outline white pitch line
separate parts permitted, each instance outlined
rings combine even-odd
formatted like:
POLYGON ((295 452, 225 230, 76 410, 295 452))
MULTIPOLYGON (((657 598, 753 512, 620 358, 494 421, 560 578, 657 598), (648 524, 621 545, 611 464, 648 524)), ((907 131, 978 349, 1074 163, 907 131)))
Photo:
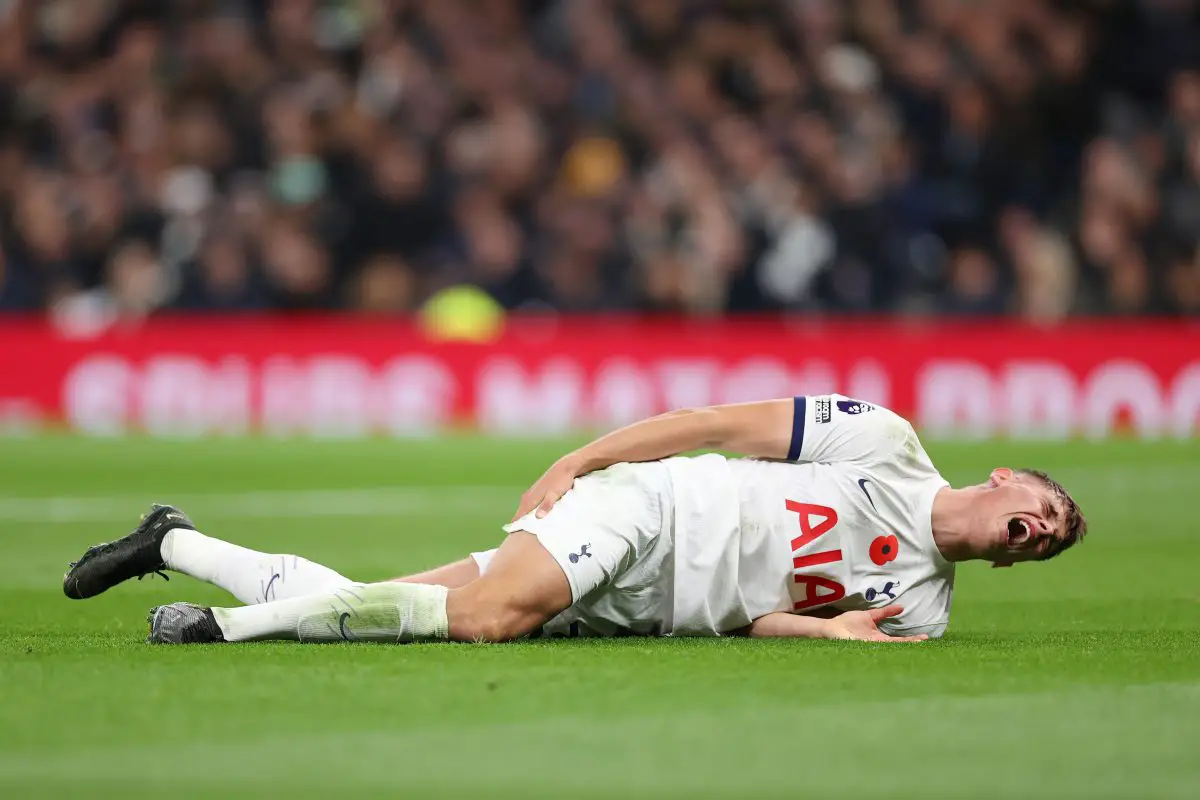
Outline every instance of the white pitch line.
MULTIPOLYGON (((200 493, 76 496, 0 497, 0 523, 62 523, 128 521, 145 511, 151 501, 170 502, 207 519, 232 519, 328 517, 502 512, 514 508, 526 486, 460 486, 423 487, 409 486, 333 489, 255 491, 223 493, 200 493)), ((1189 465, 1152 465, 1133 467, 1118 465, 1075 466, 1053 469, 1052 474, 1073 490, 1100 493, 1108 500, 1135 496, 1141 500, 1192 491, 1200 482, 1200 468, 1189 465)))
POLYGON ((1111 465, 1055 467, 1047 469, 1050 475, 1061 482, 1069 491, 1078 492, 1100 493, 1108 497, 1142 497, 1176 495, 1181 492, 1191 492, 1200 482, 1200 469, 1191 464, 1156 464, 1139 466, 1111 465))
POLYGON ((399 486, 356 489, 328 489, 261 491, 213 494, 180 494, 162 498, 150 495, 98 496, 0 497, 0 522, 55 523, 134 520, 155 500, 177 504, 185 510, 207 518, 237 519, 278 517, 297 518, 320 516, 337 517, 500 511, 516 505, 524 488, 518 487, 481 486, 427 487, 399 486))

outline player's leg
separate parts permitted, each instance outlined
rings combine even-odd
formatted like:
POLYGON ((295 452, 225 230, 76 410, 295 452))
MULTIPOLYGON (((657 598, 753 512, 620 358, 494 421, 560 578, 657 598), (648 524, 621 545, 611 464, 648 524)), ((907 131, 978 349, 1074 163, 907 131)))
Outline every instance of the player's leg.
MULTIPOLYGON (((478 558, 481 554, 473 554, 472 557, 465 558, 433 569, 410 575, 391 579, 396 582, 440 585, 451 589, 461 587, 480 577, 482 570, 478 558)), ((488 551, 487 555, 495 554, 496 550, 488 551)))
POLYGON ((572 587, 559 563, 532 533, 514 532, 501 544, 484 575, 455 590, 439 585, 400 581, 340 587, 330 592, 251 606, 207 609, 182 603, 156 608, 151 615, 151 641, 165 643, 283 639, 307 641, 375 641, 398 642, 438 640, 502 642, 526 635, 572 604, 572 587))
POLYGON ((441 585, 451 589, 460 587, 480 577, 488 568, 498 549, 494 548, 489 550, 471 553, 469 557, 433 569, 410 575, 391 579, 399 582, 441 585))
POLYGON ((649 551, 665 528, 664 505, 670 498, 669 477, 661 464, 621 465, 581 478, 546 517, 538 519, 531 515, 504 527, 511 534, 494 554, 475 554, 477 580, 471 566, 461 563, 411 579, 465 581, 454 588, 411 580, 345 587, 307 597, 233 609, 201 609, 181 603, 157 609, 152 619, 151 642, 194 642, 193 633, 200 630, 202 640, 238 641, 264 639, 411 641, 435 639, 502 641, 523 636, 599 588, 619 579, 649 551), (205 637, 219 627, 219 636, 205 637))
POLYGON ((334 570, 295 555, 263 553, 202 534, 184 513, 171 506, 155 505, 132 533, 116 541, 90 548, 64 577, 64 592, 74 600, 92 597, 130 578, 167 570, 179 572, 225 589, 243 603, 256 604, 317 593, 355 584, 334 570))
POLYGON ((451 640, 502 642, 526 636, 572 605, 575 599, 567 573, 549 549, 534 534, 521 530, 510 534, 490 558, 485 571, 478 579, 449 592, 447 598, 448 633, 451 640))
POLYGON ((293 554, 278 554, 261 552, 208 536, 194 530, 176 528, 166 534, 160 549, 167 569, 182 573, 224 589, 244 604, 259 604, 305 596, 356 584, 329 567, 293 554))

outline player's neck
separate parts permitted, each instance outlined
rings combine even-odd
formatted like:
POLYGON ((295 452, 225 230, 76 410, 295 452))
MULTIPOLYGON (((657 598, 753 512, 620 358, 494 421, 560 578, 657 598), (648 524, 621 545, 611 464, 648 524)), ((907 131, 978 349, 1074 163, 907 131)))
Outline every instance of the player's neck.
POLYGON ((934 500, 931 515, 932 532, 935 545, 946 560, 953 562, 978 558, 979 554, 974 551, 970 534, 972 523, 972 488, 956 489, 947 487, 938 492, 934 500))

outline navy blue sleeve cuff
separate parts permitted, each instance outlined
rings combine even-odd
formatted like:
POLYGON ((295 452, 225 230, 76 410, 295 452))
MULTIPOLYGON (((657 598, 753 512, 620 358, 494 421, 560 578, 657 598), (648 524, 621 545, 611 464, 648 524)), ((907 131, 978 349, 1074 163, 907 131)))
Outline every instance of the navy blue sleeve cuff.
POLYGON ((789 450, 787 456, 788 461, 795 461, 799 459, 803 446, 806 415, 806 396, 795 396, 794 400, 793 415, 793 425, 789 450))

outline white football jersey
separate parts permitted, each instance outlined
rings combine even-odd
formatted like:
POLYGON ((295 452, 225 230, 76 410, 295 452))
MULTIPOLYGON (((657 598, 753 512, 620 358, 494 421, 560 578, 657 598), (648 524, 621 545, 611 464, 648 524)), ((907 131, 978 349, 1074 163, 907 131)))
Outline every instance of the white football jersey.
POLYGON ((941 636, 948 622, 955 566, 943 558, 933 540, 930 517, 935 495, 948 485, 931 463, 910 423, 891 411, 836 394, 796 398, 792 445, 788 460, 728 459, 719 455, 667 459, 675 497, 675 565, 672 631, 678 634, 716 634, 742 627, 766 613, 784 611, 803 612, 829 605, 840 610, 867 609, 897 603, 905 607, 902 615, 879 626, 888 634, 941 636))

